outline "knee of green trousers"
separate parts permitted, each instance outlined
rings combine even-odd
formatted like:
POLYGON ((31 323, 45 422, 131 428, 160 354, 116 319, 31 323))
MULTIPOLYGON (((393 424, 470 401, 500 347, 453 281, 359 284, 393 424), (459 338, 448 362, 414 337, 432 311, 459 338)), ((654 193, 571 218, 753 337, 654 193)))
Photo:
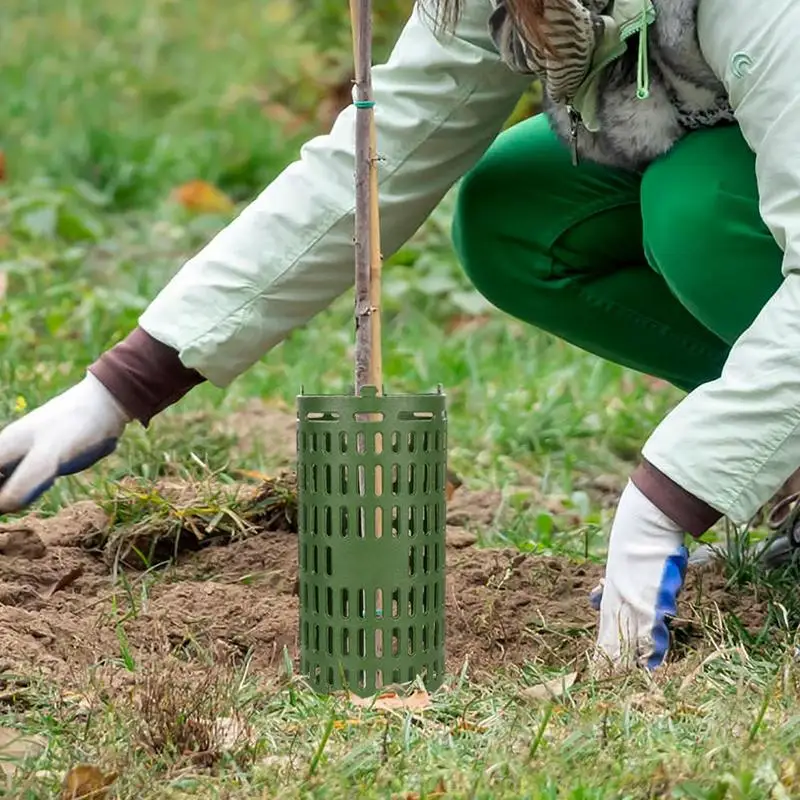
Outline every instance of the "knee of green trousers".
MULTIPOLYGON (((506 262, 501 263, 503 255, 499 250, 498 216, 513 189, 516 176, 508 173, 511 160, 499 157, 490 149, 472 170, 463 177, 458 189, 451 231, 453 244, 462 268, 476 290, 495 306, 505 306, 503 271, 512 267, 506 262)), ((551 278, 552 266, 544 227, 537 224, 535 210, 531 209, 531 226, 524 232, 526 251, 526 279, 532 289, 551 278)), ((537 295, 533 291, 529 297, 533 303, 537 295)))
POLYGON ((694 131, 676 145, 668 155, 653 163, 644 174, 641 187, 641 201, 645 255, 652 268, 662 276, 673 294, 694 317, 728 345, 732 345, 751 324, 781 283, 782 253, 760 216, 758 191, 755 174, 755 156, 746 143, 737 125, 694 131))

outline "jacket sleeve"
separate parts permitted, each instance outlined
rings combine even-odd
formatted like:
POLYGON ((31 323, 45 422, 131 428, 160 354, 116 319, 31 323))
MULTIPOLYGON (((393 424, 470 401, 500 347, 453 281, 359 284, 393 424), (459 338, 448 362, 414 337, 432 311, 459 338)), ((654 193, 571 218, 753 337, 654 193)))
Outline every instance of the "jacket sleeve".
MULTIPOLYGON (((339 115, 329 134, 315 138, 302 147, 299 159, 286 168, 245 210, 181 268, 145 311, 138 324, 156 340, 176 350, 182 363, 218 386, 225 386, 296 329, 350 288, 354 280, 354 108, 350 106, 339 115)), ((387 258, 411 237, 451 187, 477 161, 499 131, 531 79, 512 73, 499 57, 488 33, 491 0, 469 0, 456 33, 435 35, 425 14, 416 6, 387 63, 373 69, 380 190, 382 253, 387 258)))

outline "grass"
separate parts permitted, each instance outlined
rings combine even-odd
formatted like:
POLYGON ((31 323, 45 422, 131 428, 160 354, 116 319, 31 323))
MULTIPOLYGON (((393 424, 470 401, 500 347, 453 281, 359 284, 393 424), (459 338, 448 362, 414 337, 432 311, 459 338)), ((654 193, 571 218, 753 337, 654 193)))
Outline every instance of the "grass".
MULTIPOLYGON (((326 0, 233 0, 227 3, 138 0, 115 6, 95 0, 6 0, 0 12, 0 71, 3 75, 0 138, 7 180, 0 184, 0 267, 10 281, 0 312, 1 425, 74 383, 94 357, 124 335, 169 276, 230 218, 230 214, 192 215, 173 200, 173 189, 190 180, 208 180, 242 205, 295 157, 300 143, 326 125, 347 83, 350 56, 348 18, 340 3, 326 0)), ((0 796, 27 799, 56 796, 64 771, 79 762, 104 763, 120 771, 113 790, 123 798, 353 797, 588 798, 624 797, 733 798, 789 797, 798 792, 798 674, 790 635, 780 646, 727 649, 729 636, 707 665, 688 663, 653 687, 641 675, 624 684, 583 682, 552 706, 522 699, 520 690, 543 677, 524 671, 487 687, 453 677, 426 711, 383 713, 349 707, 342 698, 315 698, 295 676, 267 688, 244 668, 232 675, 211 659, 203 679, 205 705, 194 707, 183 676, 167 682, 125 655, 123 628, 119 647, 134 681, 130 702, 111 702, 87 682, 85 699, 27 678, 18 692, 0 675, 0 724, 45 737, 46 747, 0 796), (208 720, 247 720, 233 742, 208 720)), ((452 465, 471 489, 502 489, 505 512, 484 542, 547 553, 603 556, 610 511, 595 489, 620 486, 647 434, 681 395, 530 329, 486 307, 459 272, 448 241, 451 201, 448 197, 420 232, 387 263, 385 285, 385 372, 392 391, 426 391, 441 383, 448 393, 452 465)), ((256 440, 242 444, 216 424, 257 397, 291 408, 300 389, 342 393, 350 385, 351 297, 345 297, 257 364, 225 393, 204 385, 147 430, 131 429, 117 454, 85 474, 61 481, 35 508, 44 516, 86 496, 112 504, 118 520, 176 530, 174 511, 152 487, 157 478, 178 477, 232 484, 243 470, 270 472, 279 460, 256 440), (139 489, 122 500, 115 483, 124 477, 139 489)), ((409 3, 387 3, 379 8, 377 55, 386 54, 409 3)), ((742 559, 733 569, 737 583, 760 579, 742 559)), ((194 509, 206 523, 223 505, 194 509)))

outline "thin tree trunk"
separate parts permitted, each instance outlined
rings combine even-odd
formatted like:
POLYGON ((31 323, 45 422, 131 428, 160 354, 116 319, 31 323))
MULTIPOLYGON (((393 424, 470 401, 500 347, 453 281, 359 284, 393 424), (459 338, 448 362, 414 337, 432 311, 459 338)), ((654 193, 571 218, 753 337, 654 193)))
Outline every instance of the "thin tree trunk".
POLYGON ((381 324, 380 312, 381 260, 376 139, 371 74, 372 46, 372 23, 371 0, 351 0, 355 68, 356 122, 355 171, 356 182, 355 231, 355 313, 356 335, 355 358, 355 384, 357 395, 365 385, 372 385, 382 391, 381 324))

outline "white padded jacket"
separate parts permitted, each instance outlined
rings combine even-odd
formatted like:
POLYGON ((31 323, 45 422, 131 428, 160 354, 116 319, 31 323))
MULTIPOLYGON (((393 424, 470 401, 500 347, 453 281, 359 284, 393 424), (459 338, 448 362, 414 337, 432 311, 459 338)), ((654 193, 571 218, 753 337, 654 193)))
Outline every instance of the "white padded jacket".
MULTIPOLYGON (((296 328, 303 325, 352 285, 354 274, 352 238, 354 223, 354 109, 350 106, 341 113, 329 134, 317 137, 303 147, 299 159, 289 166, 228 226, 182 268, 144 312, 139 325, 154 338, 176 349, 184 365, 195 369, 215 385, 224 386, 258 360, 296 328)), ((454 36, 434 37, 427 18, 415 9, 386 64, 373 68, 376 124, 380 162, 380 205, 383 253, 386 258, 410 238, 452 186, 478 160, 497 134, 531 79, 514 73, 501 61, 488 33, 491 0, 470 0, 454 36)))

